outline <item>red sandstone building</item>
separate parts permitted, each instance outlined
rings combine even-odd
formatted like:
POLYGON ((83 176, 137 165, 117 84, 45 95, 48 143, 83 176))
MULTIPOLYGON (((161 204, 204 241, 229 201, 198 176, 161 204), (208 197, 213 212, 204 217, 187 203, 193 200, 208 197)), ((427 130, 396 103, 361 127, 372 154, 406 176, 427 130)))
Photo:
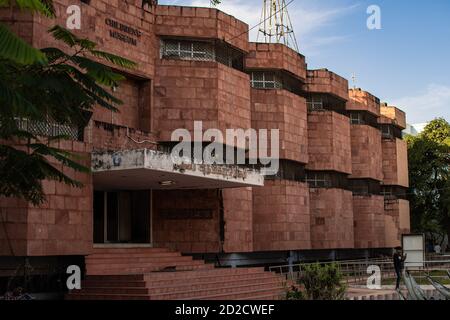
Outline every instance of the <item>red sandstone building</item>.
MULTIPOLYGON (((145 273, 156 268, 174 267, 178 270, 210 270, 203 261, 181 256, 177 252, 202 258, 221 266, 283 264, 311 259, 339 259, 365 257, 383 253, 400 244, 401 234, 409 232, 409 204, 405 197, 408 180, 406 145, 401 139, 401 130, 405 128, 405 114, 397 108, 379 104, 380 100, 368 92, 348 88, 347 80, 325 69, 308 71, 305 57, 281 44, 252 43, 248 41, 248 25, 216 9, 169 6, 140 7, 141 1, 93 1, 89 4, 74 0, 82 8, 82 29, 75 32, 98 43, 101 49, 123 56, 140 64, 136 70, 120 70, 128 79, 114 92, 124 103, 118 114, 97 108, 89 124, 71 140, 60 141, 60 147, 83 155, 85 164, 91 164, 92 174, 75 174, 76 178, 85 184, 83 189, 77 189, 53 182, 42 182, 48 201, 38 208, 18 199, 2 198, 0 202, 4 228, 0 228, 0 260, 3 266, 13 267, 20 257, 28 257, 37 265, 78 263, 86 266, 87 274, 145 273), (194 121, 203 121, 203 128, 280 129, 280 169, 277 175, 264 178, 250 168, 225 166, 221 168, 190 167, 177 169, 168 159, 171 133, 178 128, 193 130, 194 121), (152 250, 158 262, 150 260, 136 260, 152 250), (134 32, 126 34, 120 24, 134 32)), ((55 46, 46 31, 55 21, 4 9, 0 15, 18 34, 37 47, 55 46)), ((56 0, 58 23, 65 24, 67 0, 56 0)))

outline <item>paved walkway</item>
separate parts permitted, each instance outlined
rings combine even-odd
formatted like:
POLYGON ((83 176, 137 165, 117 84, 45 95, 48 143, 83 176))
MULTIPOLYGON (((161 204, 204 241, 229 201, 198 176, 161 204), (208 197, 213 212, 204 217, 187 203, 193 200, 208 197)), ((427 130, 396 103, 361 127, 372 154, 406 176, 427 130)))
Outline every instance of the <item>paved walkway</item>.
MULTIPOLYGON (((401 300, 400 296, 396 291, 394 286, 384 286, 379 290, 371 290, 364 286, 350 286, 347 291, 347 295, 348 299, 353 300, 401 300)), ((425 292, 431 296, 435 293, 435 289, 430 285, 424 285, 420 287, 425 290, 425 292)), ((406 288, 403 285, 401 288, 405 297, 407 293, 406 288)))

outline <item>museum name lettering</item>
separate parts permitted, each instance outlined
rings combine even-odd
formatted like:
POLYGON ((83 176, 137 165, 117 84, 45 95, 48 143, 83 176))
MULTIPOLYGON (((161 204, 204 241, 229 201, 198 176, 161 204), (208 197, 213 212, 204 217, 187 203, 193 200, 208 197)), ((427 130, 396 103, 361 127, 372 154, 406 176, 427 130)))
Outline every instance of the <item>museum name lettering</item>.
POLYGON ((114 29, 110 31, 110 37, 117 39, 123 42, 128 43, 135 46, 137 45, 137 39, 135 38, 140 38, 142 34, 138 29, 128 26, 111 19, 107 18, 104 23, 114 29))

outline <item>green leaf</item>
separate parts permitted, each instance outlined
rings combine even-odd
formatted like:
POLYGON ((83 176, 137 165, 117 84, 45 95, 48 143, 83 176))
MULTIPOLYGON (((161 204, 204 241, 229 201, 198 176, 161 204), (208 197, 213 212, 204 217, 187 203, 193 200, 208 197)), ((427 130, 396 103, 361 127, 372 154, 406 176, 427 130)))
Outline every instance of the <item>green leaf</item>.
POLYGON ((12 117, 24 117, 29 116, 33 117, 39 114, 39 112, 33 103, 28 100, 28 99, 12 88, 8 84, 3 82, 0 77, 0 100, 2 108, 6 108, 2 111, 2 115, 8 114, 12 117))
POLYGON ((81 68, 86 70, 88 75, 92 77, 99 83, 109 87, 114 87, 118 86, 118 82, 124 80, 125 77, 115 72, 108 67, 100 63, 94 61, 85 57, 75 56, 70 59, 75 63, 81 68))
POLYGON ((36 12, 44 15, 48 17, 55 17, 55 13, 53 5, 51 0, 0 0, 0 7, 5 7, 10 6, 15 4, 22 10, 27 10, 33 13, 36 12))
POLYGON ((73 34, 66 29, 58 25, 54 26, 48 30, 56 40, 60 40, 64 42, 67 46, 73 47, 77 44, 78 38, 73 34))
POLYGON ((88 51, 94 56, 100 58, 104 59, 118 66, 130 69, 130 68, 134 68, 138 65, 136 63, 132 61, 122 57, 116 55, 101 51, 93 50, 88 51))
POLYGON ((48 17, 55 17, 55 15, 51 1, 31 0, 15 0, 15 1, 19 7, 23 10, 27 10, 40 13, 48 17))
MULTIPOLYGON (((29 152, 17 149, 11 146, 0 144, 0 175, 3 179, 0 179, 0 194, 9 197, 18 197, 26 200, 37 206, 44 202, 45 198, 42 186, 42 180, 46 179, 65 183, 73 187, 82 187, 81 183, 69 177, 50 164, 47 158, 49 156, 54 156, 65 158, 65 154, 55 153, 54 148, 50 148, 45 145, 37 144, 36 149, 29 152)), ((88 172, 77 164, 73 169, 77 171, 88 172)), ((68 161, 64 160, 68 165, 72 164, 70 158, 68 161)))
POLYGON ((23 65, 30 64, 38 63, 43 64, 47 63, 45 55, 39 50, 29 45, 12 32, 4 25, 0 24, 0 58, 7 59, 23 65))

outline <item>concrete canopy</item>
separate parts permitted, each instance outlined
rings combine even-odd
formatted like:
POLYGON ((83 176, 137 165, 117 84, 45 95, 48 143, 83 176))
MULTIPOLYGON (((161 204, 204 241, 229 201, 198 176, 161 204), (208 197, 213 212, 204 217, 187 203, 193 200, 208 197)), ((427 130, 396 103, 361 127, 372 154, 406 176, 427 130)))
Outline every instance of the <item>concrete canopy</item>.
POLYGON ((92 154, 93 187, 98 190, 133 190, 162 189, 166 190, 177 189, 216 189, 260 186, 264 186, 264 177, 257 171, 236 166, 224 165, 193 164, 189 162, 178 164, 173 161, 170 154, 147 149, 140 149, 136 150, 123 150, 115 152, 98 152, 92 154))

